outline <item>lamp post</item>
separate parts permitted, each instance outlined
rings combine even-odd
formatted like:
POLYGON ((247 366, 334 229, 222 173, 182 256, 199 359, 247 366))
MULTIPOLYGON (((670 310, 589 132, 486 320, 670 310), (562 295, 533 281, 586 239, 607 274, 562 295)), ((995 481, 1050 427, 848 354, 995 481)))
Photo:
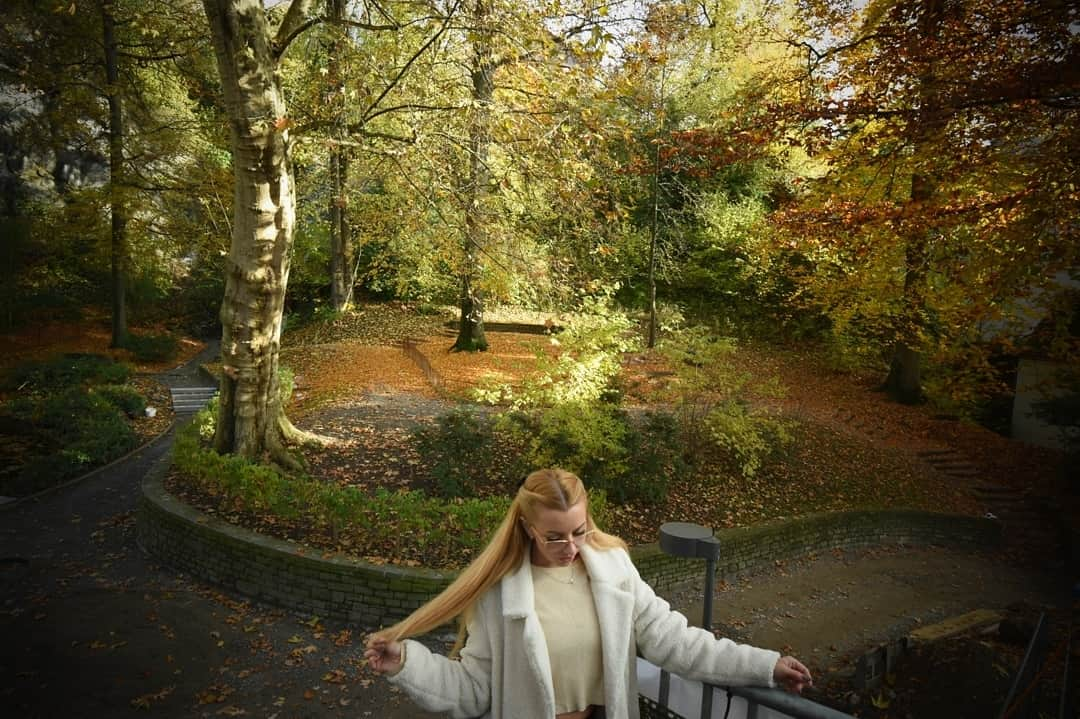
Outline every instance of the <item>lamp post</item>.
POLYGON ((719 555, 720 544, 709 528, 694 523, 678 522, 670 522, 662 525, 660 529, 660 547, 667 554, 683 558, 697 558, 706 560, 706 574, 703 610, 701 625, 707 630, 712 631, 712 608, 716 566, 719 555))
MULTIPOLYGON (((666 553, 675 557, 706 559, 706 573, 703 608, 701 626, 708 631, 712 632, 712 612, 716 565, 718 560, 720 544, 711 529, 694 523, 678 522, 670 522, 662 525, 660 529, 660 548, 666 553)), ((703 683, 701 717, 705 718, 712 715, 712 692, 709 686, 703 683)), ((661 692, 666 702, 666 678, 662 672, 661 679, 661 692)))

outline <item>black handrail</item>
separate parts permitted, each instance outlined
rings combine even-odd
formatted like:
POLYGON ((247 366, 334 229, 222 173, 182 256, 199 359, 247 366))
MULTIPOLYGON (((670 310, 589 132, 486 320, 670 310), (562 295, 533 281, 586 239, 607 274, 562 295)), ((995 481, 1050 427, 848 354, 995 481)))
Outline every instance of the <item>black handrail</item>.
POLYGON ((769 708, 785 714, 796 719, 852 719, 852 715, 839 711, 813 701, 805 697, 781 690, 761 687, 731 687, 726 689, 731 695, 741 697, 753 706, 755 704, 769 708))

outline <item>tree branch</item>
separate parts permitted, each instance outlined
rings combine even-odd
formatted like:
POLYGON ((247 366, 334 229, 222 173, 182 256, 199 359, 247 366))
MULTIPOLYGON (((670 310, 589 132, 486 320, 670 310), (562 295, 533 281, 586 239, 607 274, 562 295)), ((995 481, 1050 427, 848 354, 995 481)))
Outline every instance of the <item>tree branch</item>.
POLYGON ((413 54, 396 75, 387 85, 380 94, 369 106, 365 111, 360 125, 378 115, 371 113, 393 88, 400 82, 416 59, 428 49, 447 29, 451 20, 459 8, 461 0, 457 0, 451 8, 438 31, 413 54))
POLYGON ((313 0, 292 0, 278 29, 273 42, 274 53, 275 57, 280 57, 287 47, 299 33, 302 26, 310 26, 305 21, 309 14, 313 0))

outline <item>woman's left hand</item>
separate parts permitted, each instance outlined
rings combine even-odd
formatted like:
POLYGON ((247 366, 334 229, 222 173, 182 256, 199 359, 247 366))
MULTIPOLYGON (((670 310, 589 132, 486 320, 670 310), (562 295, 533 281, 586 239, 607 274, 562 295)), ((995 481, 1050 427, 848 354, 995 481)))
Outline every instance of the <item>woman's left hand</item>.
POLYGON ((803 689, 813 686, 811 673, 800 661, 791 656, 783 656, 777 660, 773 673, 773 677, 776 684, 793 693, 801 693, 803 689))

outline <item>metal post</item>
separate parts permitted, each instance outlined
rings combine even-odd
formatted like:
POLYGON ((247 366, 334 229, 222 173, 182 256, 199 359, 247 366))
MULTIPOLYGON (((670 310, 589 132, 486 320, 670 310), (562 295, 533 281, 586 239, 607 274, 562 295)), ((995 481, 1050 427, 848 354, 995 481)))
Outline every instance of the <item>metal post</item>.
MULTIPOLYGON (((702 627, 711 632, 713 628, 713 605, 715 586, 715 578, 718 553, 717 551, 706 558, 706 573, 704 595, 702 623, 702 627)), ((718 550, 718 543, 714 538, 710 538, 716 546, 718 550)))
MULTIPOLYGON (((712 633, 712 612, 716 565, 719 554, 719 541, 714 537, 711 529, 693 523, 671 522, 660 526, 660 545, 662 550, 674 556, 690 558, 701 558, 706 560, 706 573, 702 619, 702 628, 712 633)), ((713 691, 711 686, 703 683, 702 688, 701 715, 702 719, 707 719, 711 716, 713 691)))

